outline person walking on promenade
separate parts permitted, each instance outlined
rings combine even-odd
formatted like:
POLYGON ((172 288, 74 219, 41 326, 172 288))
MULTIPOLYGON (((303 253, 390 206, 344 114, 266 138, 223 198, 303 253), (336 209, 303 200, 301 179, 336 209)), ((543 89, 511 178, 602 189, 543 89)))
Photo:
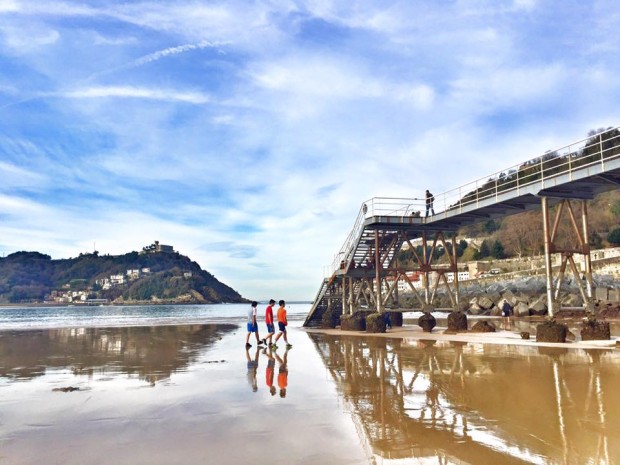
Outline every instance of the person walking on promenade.
POLYGON ((434 198, 433 194, 427 189, 425 194, 426 202, 426 215, 424 216, 428 217, 429 215, 429 211, 431 211, 432 215, 435 215, 434 208, 433 209, 434 198))
POLYGON ((278 322, 279 332, 275 340, 274 345, 277 349, 277 343, 279 339, 283 336, 287 348, 291 348, 293 346, 288 342, 286 328, 288 323, 287 320, 287 315, 285 307, 285 301, 280 299, 279 303, 279 307, 277 311, 277 318, 278 322))
POLYGON ((246 344, 246 348, 252 347, 249 340, 252 333, 255 333, 257 345, 261 344, 264 341, 261 341, 259 336, 257 320, 256 321, 257 311, 257 302, 253 301, 250 308, 248 312, 247 331, 246 344))
POLYGON ((267 328, 268 334, 263 341, 266 345, 268 342, 268 346, 271 346, 273 343, 273 335, 275 334, 274 323, 273 311, 273 307, 276 300, 270 299, 267 307, 266 308, 265 317, 265 321, 267 328))

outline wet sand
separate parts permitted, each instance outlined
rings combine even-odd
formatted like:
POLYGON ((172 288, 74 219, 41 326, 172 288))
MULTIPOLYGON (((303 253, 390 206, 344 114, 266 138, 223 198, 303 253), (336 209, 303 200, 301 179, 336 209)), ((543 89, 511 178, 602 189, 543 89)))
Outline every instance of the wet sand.
POLYGON ((542 346, 510 336, 479 334, 467 342, 439 334, 426 335, 412 326, 380 336, 303 329, 293 321, 289 337, 294 346, 289 352, 280 347, 274 352, 244 348, 245 330, 232 325, 198 325, 131 328, 104 328, 0 332, 0 464, 177 464, 212 463, 303 464, 424 463, 460 464, 569 463, 620 463, 620 399, 615 393, 620 375, 620 350, 613 348, 587 347, 575 342, 561 347, 542 346))

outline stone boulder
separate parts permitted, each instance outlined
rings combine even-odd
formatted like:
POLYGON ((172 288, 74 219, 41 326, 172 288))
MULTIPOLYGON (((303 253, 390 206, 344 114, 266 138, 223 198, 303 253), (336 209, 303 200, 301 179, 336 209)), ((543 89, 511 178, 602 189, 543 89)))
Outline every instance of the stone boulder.
POLYGON ((494 304, 494 303, 488 296, 484 295, 477 298, 477 304, 481 309, 486 310, 490 309, 494 304))
POLYGON ((429 332, 429 334, 436 325, 436 320, 434 316, 432 314, 428 313, 424 313, 423 315, 419 317, 418 321, 418 325, 422 328, 424 332, 429 332))
POLYGON ((478 321, 472 326, 471 331, 472 332, 480 332, 484 333, 489 332, 496 332, 496 328, 488 322, 486 321, 478 321))
POLYGON ((558 323, 554 321, 548 321, 537 325, 536 330, 536 342, 543 342, 562 343, 566 342, 566 338, 568 333, 568 329, 567 325, 558 323))
POLYGON ((343 315, 341 318, 341 330, 346 331, 366 331, 366 312, 359 311, 349 315, 343 315))
POLYGON ((447 332, 462 332, 467 331, 468 327, 467 326, 467 317, 464 313, 460 312, 453 312, 448 315, 447 320, 447 332))
POLYGON ((562 306, 569 307, 582 307, 584 302, 580 294, 570 293, 561 298, 562 306))
POLYGON ((542 316, 547 314, 547 306, 545 302, 544 303, 543 298, 540 298, 535 301, 529 305, 530 314, 535 315, 542 316))
POLYGON ((476 316, 484 313, 484 310, 476 303, 472 303, 469 307, 469 314, 476 316))
POLYGON ((370 313, 366 318, 366 333, 386 333, 386 319, 384 313, 370 313))
POLYGON ((489 314, 491 315, 489 316, 502 316, 502 311, 500 307, 496 306, 494 306, 491 310, 489 314))
POLYGON ((392 328, 393 327, 402 327, 403 325, 403 313, 399 311, 392 311, 388 312, 392 328))
MULTIPOLYGON (((508 289, 503 292, 501 298, 509 303, 511 307, 514 307, 517 303, 517 298, 512 291, 508 289)), ((500 306, 501 308, 501 305, 497 305, 500 306)))
POLYGON ((340 325, 341 311, 338 309, 333 308, 325 311, 322 317, 321 322, 321 328, 334 328, 340 325))
POLYGON ((581 338, 583 341, 592 340, 611 340, 610 326, 609 322, 604 322, 588 319, 583 322, 581 330, 581 338))
POLYGON ((530 314, 529 306, 524 302, 519 301, 515 307, 513 308, 513 312, 515 316, 519 317, 523 317, 531 315, 530 314))

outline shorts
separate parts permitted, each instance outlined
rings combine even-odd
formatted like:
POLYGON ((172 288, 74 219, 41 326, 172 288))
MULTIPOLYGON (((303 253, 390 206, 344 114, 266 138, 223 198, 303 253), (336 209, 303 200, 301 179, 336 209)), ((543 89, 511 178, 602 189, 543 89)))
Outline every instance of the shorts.
POLYGON ((282 332, 286 332, 286 325, 282 322, 278 322, 279 331, 282 332))
POLYGON ((271 323, 266 323, 267 328, 267 332, 270 333, 274 333, 274 325, 271 323))
POLYGON ((255 323, 248 322, 247 325, 247 330, 249 333, 252 332, 257 332, 258 330, 258 325, 255 323))

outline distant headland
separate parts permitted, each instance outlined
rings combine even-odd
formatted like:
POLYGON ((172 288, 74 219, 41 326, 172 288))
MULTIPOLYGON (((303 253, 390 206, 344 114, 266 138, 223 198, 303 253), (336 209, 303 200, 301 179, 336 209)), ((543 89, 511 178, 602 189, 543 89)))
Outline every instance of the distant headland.
POLYGON ((100 255, 96 249, 93 253, 81 254, 76 258, 52 260, 50 256, 37 252, 20 251, 0 259, 0 305, 76 304, 90 305, 113 304, 150 304, 237 303, 248 302, 237 291, 220 281, 189 258, 175 251, 173 246, 160 244, 156 241, 139 252, 132 251, 123 255, 100 255))

